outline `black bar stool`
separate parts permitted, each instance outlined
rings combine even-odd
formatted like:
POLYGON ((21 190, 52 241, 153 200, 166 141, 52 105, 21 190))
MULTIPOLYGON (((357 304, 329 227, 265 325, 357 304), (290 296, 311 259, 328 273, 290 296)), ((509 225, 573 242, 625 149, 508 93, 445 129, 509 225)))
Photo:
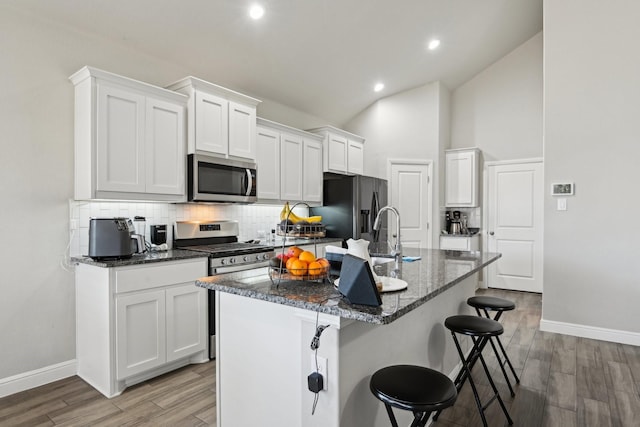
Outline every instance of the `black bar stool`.
MULTIPOLYGON (((478 316, 466 315, 456 315, 448 317, 445 321, 445 327, 450 330, 460 358, 462 362, 462 368, 456 377, 455 385, 459 393, 467 379, 469 380, 479 412, 485 427, 489 426, 488 425, 484 412, 493 401, 497 399, 502 409, 509 424, 514 424, 496 387, 483 356, 482 352, 490 338, 502 334, 504 330, 501 324, 497 321, 478 316), (482 404, 474 381, 471 374, 473 367, 479 359, 494 393, 493 397, 484 405, 482 404), (456 333, 470 336, 473 345, 466 359, 458 341, 456 333)), ((441 409, 434 415, 434 421, 440 415, 441 409)))
POLYGON ((395 365, 380 369, 373 374, 370 381, 370 389, 374 396, 383 402, 393 427, 399 427, 391 407, 393 407, 414 412, 414 419, 410 427, 424 427, 432 412, 441 410, 451 406, 455 403, 457 396, 457 391, 453 382, 445 375, 437 371, 423 367, 411 365, 395 365))
MULTIPOLYGON (((489 311, 496 311, 494 319, 498 322, 504 311, 509 311, 515 309, 515 304, 511 301, 505 299, 489 296, 474 296, 467 299, 467 304, 475 308, 478 316, 482 316, 481 309, 486 318, 490 318, 489 311)), ((494 337, 502 353, 504 360, 500 356, 492 338, 490 342, 512 396, 516 396, 504 366, 507 363, 515 379, 516 383, 520 383, 519 378, 504 348, 499 336, 494 337)))

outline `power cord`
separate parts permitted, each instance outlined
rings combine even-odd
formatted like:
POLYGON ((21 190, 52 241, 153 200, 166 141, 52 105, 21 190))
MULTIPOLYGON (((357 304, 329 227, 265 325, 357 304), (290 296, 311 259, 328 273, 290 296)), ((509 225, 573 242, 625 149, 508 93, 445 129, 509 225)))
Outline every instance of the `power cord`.
POLYGON ((314 398, 312 408, 312 415, 314 415, 318 400, 320 391, 324 388, 324 377, 319 373, 318 356, 318 349, 320 345, 320 337, 323 331, 330 326, 329 324, 325 325, 319 325, 319 312, 317 312, 316 319, 316 331, 309 348, 314 351, 314 354, 316 369, 313 373, 308 376, 308 389, 314 393, 314 398))

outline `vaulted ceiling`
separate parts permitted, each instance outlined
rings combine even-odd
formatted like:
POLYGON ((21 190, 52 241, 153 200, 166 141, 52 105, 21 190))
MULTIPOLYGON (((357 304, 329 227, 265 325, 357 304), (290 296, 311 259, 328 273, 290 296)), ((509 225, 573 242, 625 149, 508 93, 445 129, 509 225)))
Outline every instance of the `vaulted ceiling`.
POLYGON ((452 90, 542 30, 542 0, 44 0, 2 0, 38 16, 119 42, 139 51, 183 65, 195 76, 254 96, 273 100, 340 125, 345 122, 379 98, 435 81, 440 81, 452 90), (261 3, 266 11, 263 18, 255 21, 248 16, 248 7, 254 3, 261 3), (436 50, 429 50, 426 45, 434 38, 442 42, 436 50), (374 83, 383 82, 386 88, 379 92, 373 92, 374 83))

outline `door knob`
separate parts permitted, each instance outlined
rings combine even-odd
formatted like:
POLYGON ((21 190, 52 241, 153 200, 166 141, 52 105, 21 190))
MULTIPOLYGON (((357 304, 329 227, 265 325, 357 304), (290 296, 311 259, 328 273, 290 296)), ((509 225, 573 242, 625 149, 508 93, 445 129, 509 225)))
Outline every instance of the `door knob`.
POLYGON ((491 231, 490 230, 489 235, 493 236, 495 234, 493 233, 495 232, 491 231))

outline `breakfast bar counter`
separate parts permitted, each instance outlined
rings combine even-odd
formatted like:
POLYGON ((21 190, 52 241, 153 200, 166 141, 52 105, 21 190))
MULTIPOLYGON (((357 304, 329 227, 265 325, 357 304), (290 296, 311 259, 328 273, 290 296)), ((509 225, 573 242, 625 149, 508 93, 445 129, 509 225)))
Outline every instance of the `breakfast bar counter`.
MULTIPOLYGON (((445 318, 455 314, 472 314, 465 300, 474 294, 478 284, 478 271, 499 258, 500 254, 422 249, 406 249, 404 255, 416 260, 396 266, 394 261, 373 267, 378 276, 394 275, 407 282, 407 289, 382 294, 382 307, 373 307, 350 304, 330 282, 323 283, 270 279, 265 268, 250 275, 229 274, 203 278, 196 281, 196 285, 216 291, 217 389, 218 426, 253 425, 307 426, 388 426, 388 420, 384 407, 370 392, 368 382, 371 374, 381 367, 394 364, 416 364, 433 368, 449 375, 455 374, 459 360, 454 346, 443 325, 445 318), (325 388, 318 393, 315 411, 312 411, 315 394, 308 390, 307 376, 318 369, 323 373, 325 388), (317 351, 309 348, 319 326, 327 326, 321 334, 317 351)), ((399 423, 409 424, 412 417, 398 411, 399 423)))
MULTIPOLYGON (((343 318, 378 324, 387 324, 406 314, 480 270, 485 266, 499 258, 500 254, 490 253, 434 250, 430 249, 406 249, 405 256, 421 258, 411 262, 403 262, 397 275, 408 284, 408 288, 403 292, 382 293, 382 307, 372 307, 350 304, 327 279, 322 283, 272 279, 265 274, 240 278, 236 275, 221 275, 204 278, 197 281, 197 285, 214 290, 333 315, 343 318)), ((394 261, 373 266, 378 276, 389 276, 396 267, 394 261)))

